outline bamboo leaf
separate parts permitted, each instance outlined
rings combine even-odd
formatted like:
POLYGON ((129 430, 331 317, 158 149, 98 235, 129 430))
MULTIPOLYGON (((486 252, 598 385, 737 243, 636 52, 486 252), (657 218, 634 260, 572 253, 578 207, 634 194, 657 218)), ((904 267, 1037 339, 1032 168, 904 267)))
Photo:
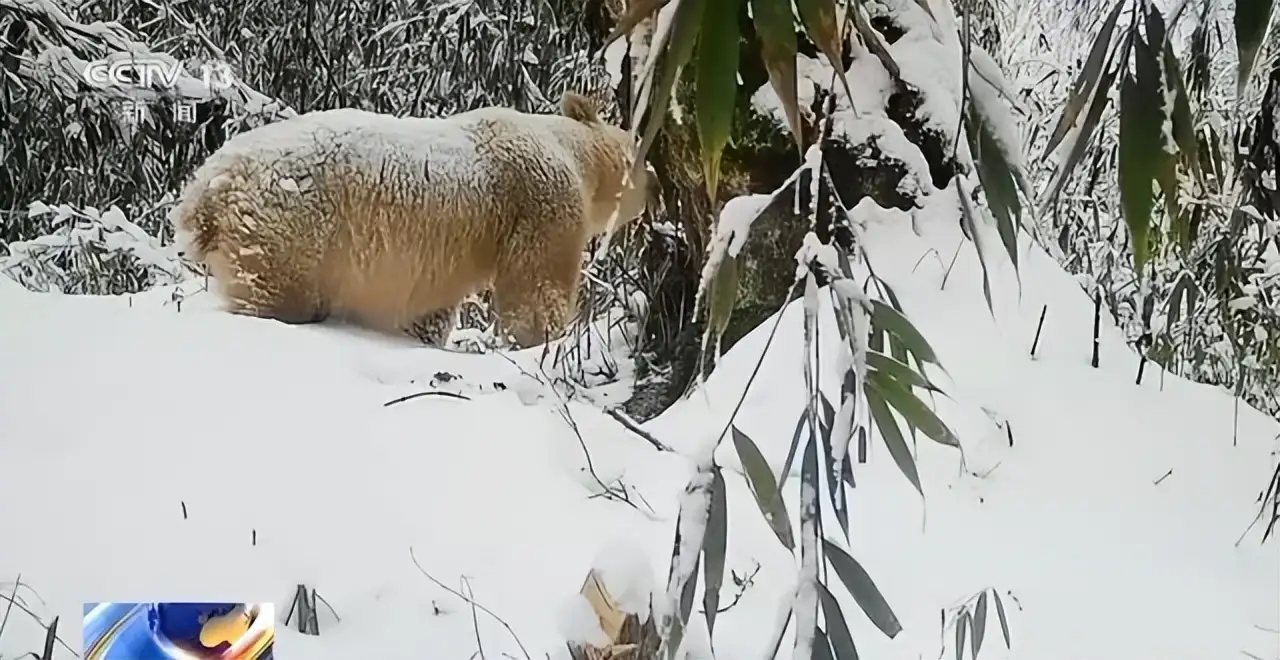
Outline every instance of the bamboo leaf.
POLYGON ((797 73, 796 69, 797 43, 790 0, 750 0, 754 26, 760 41, 762 59, 768 73, 770 82, 784 109, 798 152, 803 151, 802 126, 797 93, 797 73))
MULTIPOLYGON (((1105 20, 1076 79, 1070 96, 1052 132, 1042 158, 1046 156, 1056 148, 1074 124, 1080 113, 1096 94, 1091 94, 1100 80, 1104 62, 1108 59, 1107 54, 1112 45, 1112 40, 1120 12, 1126 0, 1117 0, 1112 10, 1105 20)), ((1105 90, 1099 87, 1103 94, 1105 97, 1105 90)))
POLYGON ((1194 128, 1194 121, 1183 75, 1179 62, 1173 51, 1171 40, 1165 40, 1163 47, 1163 58, 1166 76, 1166 89, 1173 89, 1175 93, 1174 105, 1171 118, 1174 137, 1179 149, 1188 165, 1194 167, 1197 163, 1195 156, 1197 149, 1197 144, 1194 128))
POLYGON ((1045 207, 1057 199, 1066 183, 1083 158, 1091 138, 1097 127, 1109 99, 1109 93, 1114 84, 1117 74, 1111 67, 1109 62, 1101 80, 1096 89, 1085 118, 1066 157, 1054 174, 1049 194, 1045 198, 1045 207))
MULTIPOLYGON (((818 46, 833 69, 837 72, 849 99, 851 107, 856 107, 842 59, 843 29, 843 21, 839 13, 835 0, 795 0, 796 7, 807 35, 818 46)), ((851 7, 856 11, 856 6, 851 7)))
POLYGON ((705 534, 703 552, 705 556, 704 573, 705 588, 703 603, 709 636, 713 631, 719 603, 719 597, 724 575, 727 535, 727 515, 726 486, 720 467, 714 466, 711 488, 711 502, 705 534))
POLYGON ((907 423, 923 432, 926 436, 941 444, 954 447, 960 447, 958 437, 909 389, 897 381, 886 376, 884 372, 868 372, 867 381, 868 392, 875 391, 895 410, 900 414, 907 423))
POLYGON ((1237 100, 1242 99, 1256 59, 1271 19, 1274 0, 1237 0, 1235 4, 1234 22, 1238 61, 1237 84, 1237 100))
POLYGON ((824 631, 819 627, 815 626, 815 632, 812 647, 812 660, 837 660, 832 654, 831 645, 828 637, 824 631))
MULTIPOLYGON (((689 61, 695 46, 705 6, 707 0, 675 0, 678 4, 673 13, 671 30, 659 59, 660 70, 658 79, 649 89, 650 100, 648 115, 642 139, 637 151, 635 168, 643 168, 646 156, 665 118, 671 95, 682 68, 689 61)), ((632 114, 638 120, 639 112, 632 114)))
POLYGON ((851 556, 842 549, 823 538, 824 551, 829 562, 838 576, 860 607, 876 627, 892 640, 902 629, 900 622, 864 568, 851 556))
POLYGON ((823 451, 826 479, 828 486, 828 497, 833 511, 844 535, 848 538, 848 515, 847 506, 841 504, 841 500, 838 496, 841 485, 839 476, 842 466, 836 466, 832 453, 831 436, 834 424, 835 410, 824 394, 820 398, 823 411, 824 423, 820 425, 820 435, 823 451))
POLYGON ((709 198, 715 202, 719 178, 721 156, 730 136, 736 99, 739 62, 738 0, 705 0, 706 4, 697 48, 696 73, 696 115, 704 178, 709 198))
POLYGON ((794 551, 794 543, 790 522, 781 493, 778 489, 771 469, 754 441, 734 425, 731 429, 735 446, 746 477, 761 512, 780 541, 788 550, 794 551))
POLYGON ((859 660, 858 653, 840 606, 825 584, 820 581, 817 584, 819 599, 828 631, 828 636, 832 646, 836 660, 859 660))
POLYGON ((879 60, 893 80, 902 80, 901 68, 891 54, 886 44, 864 14, 861 2, 856 2, 851 8, 854 25, 868 48, 879 60))
POLYGON ((1011 640, 1005 610, 1003 603, 999 593, 993 590, 994 599, 995 601, 997 614, 1000 624, 1004 640, 1007 648, 1011 648, 1011 640))
POLYGON ((877 329, 885 330, 892 335, 894 340, 899 341, 916 357, 923 361, 932 363, 941 367, 940 363, 934 350, 909 320, 900 312, 880 301, 872 300, 872 309, 871 320, 873 332, 877 329))
POLYGON ((980 596, 973 612, 972 624, 972 658, 977 658, 985 636, 986 620, 988 606, 987 597, 987 592, 984 590, 980 596))
POLYGON ((956 660, 962 659, 969 619, 969 614, 967 611, 961 613, 956 622, 956 641, 955 646, 956 656, 956 660))
POLYGON ((797 421, 793 434, 786 459, 778 479, 778 490, 781 491, 790 474, 791 467, 798 449, 798 445, 806 425, 808 419, 807 410, 801 412, 797 421))
POLYGON ((738 257, 731 257, 726 254, 712 278, 709 295, 707 333, 717 340, 722 336, 732 316, 738 293, 739 275, 738 257))
POLYGON ((1008 255, 1016 271, 1018 266, 1017 233, 1021 208, 1013 165, 1002 151, 999 142, 991 131, 990 124, 978 113, 978 105, 971 102, 965 116, 968 138, 988 205, 996 219, 997 230, 1008 255))
POLYGON ((1139 37, 1135 50, 1135 75, 1126 74, 1121 84, 1120 125, 1118 152, 1118 179, 1123 213, 1132 243, 1135 274, 1141 279, 1150 256, 1154 231, 1152 216, 1154 201, 1152 186, 1164 154, 1161 143, 1161 93, 1158 67, 1153 66, 1155 59, 1150 49, 1139 37))
POLYGON ((671 0, 632 0, 623 16, 619 18, 618 22, 606 38, 602 48, 606 48, 619 38, 630 33, 639 23, 665 6, 671 0))
POLYGON ((866 354, 866 362, 869 370, 881 371, 890 377, 912 387, 917 387, 939 393, 944 393, 928 379, 903 362, 880 353, 869 351, 866 354))
POLYGON ((868 387, 865 394, 872 418, 883 439, 890 454, 899 468, 923 498, 923 493, 914 458, 892 412, 881 393, 868 387))
POLYGON ((983 293, 990 313, 994 320, 994 311, 991 293, 990 277, 983 250, 983 246, 977 222, 977 213, 970 201, 968 192, 961 180, 957 179, 957 195, 959 199, 961 210, 961 224, 962 230, 973 243, 983 273, 983 293))

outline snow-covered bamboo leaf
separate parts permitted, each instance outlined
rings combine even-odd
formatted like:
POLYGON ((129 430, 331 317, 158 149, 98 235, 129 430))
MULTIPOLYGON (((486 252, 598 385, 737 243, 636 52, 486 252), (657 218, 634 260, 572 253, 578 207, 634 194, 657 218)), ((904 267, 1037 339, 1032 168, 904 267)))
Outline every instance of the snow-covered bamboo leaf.
POLYGON ((902 629, 901 624, 870 576, 858 562, 841 548, 824 539, 824 550, 828 560, 838 576, 860 607, 876 627, 888 637, 893 639, 902 629))
POLYGON ((973 611, 972 624, 972 658, 977 658, 985 636, 986 620, 988 607, 987 592, 984 590, 980 595, 973 611))
POLYGON ((719 179, 721 156, 730 136, 736 100, 739 58, 738 0, 705 0, 706 6, 697 45, 695 103, 698 133, 704 178, 709 199, 715 201, 719 179))
POLYGON ((1109 100, 1109 94, 1118 72, 1111 69, 1109 62, 1102 79, 1096 89, 1085 118, 1070 147, 1067 156, 1055 171, 1053 176, 1049 194, 1045 197, 1045 206, 1051 204, 1057 199, 1066 183, 1083 158, 1089 143, 1100 121, 1103 112, 1109 100))
POLYGON ((844 463, 837 465, 833 453, 831 440, 836 412, 824 394, 820 398, 823 411, 823 420, 820 426, 820 435, 823 451, 826 480, 828 487, 828 494, 834 514, 846 539, 848 538, 848 511, 840 492, 841 485, 840 474, 844 463))
POLYGON ((955 654, 956 660, 962 660, 963 652, 969 625, 969 613, 966 611, 960 614, 956 621, 955 642, 955 654))
POLYGON ((939 393, 944 393, 926 377, 903 362, 883 354, 869 351, 866 356, 868 369, 883 372, 890 377, 912 387, 917 387, 939 393))
POLYGON ((901 342, 916 358, 942 367, 936 354, 925 338, 901 312, 877 300, 872 300, 872 330, 881 329, 886 331, 891 335, 893 340, 901 342))
POLYGON ((1175 97, 1171 120, 1175 141, 1186 162, 1193 167, 1198 163, 1195 157, 1197 150, 1197 143, 1194 128, 1194 121, 1183 75, 1179 62, 1174 53, 1171 39, 1166 39, 1163 45, 1163 59, 1165 71, 1165 88, 1174 90, 1175 97))
POLYGON ((960 447, 958 438, 936 415, 927 405, 906 386, 890 377, 884 372, 876 372, 868 373, 867 384, 868 393, 875 391, 911 426, 918 429, 928 437, 941 444, 954 447, 960 447))
MULTIPOLYGON (((706 0, 676 0, 678 4, 671 19, 671 28, 662 52, 658 58, 658 77, 649 88, 648 116, 642 139, 635 158, 637 170, 643 166, 647 153, 664 121, 672 93, 681 69, 690 59, 696 43, 706 0)), ((641 113, 633 113, 633 117, 638 121, 641 113)))
POLYGON ((828 637, 835 655, 835 660, 858 660, 859 657, 850 632, 839 604, 829 590, 826 585, 820 582, 817 587, 820 602, 828 632, 828 637))
POLYGON ((983 277, 983 293, 990 313, 994 319, 994 311, 991 294, 990 277, 983 250, 983 246, 977 222, 977 213, 969 199, 968 192, 961 181, 957 178, 957 195, 959 199, 961 210, 961 226, 963 231, 974 244, 975 251, 978 257, 983 277))
POLYGON ((818 470, 817 441, 807 443, 802 461, 799 516, 801 561, 799 575, 799 581, 794 608, 796 614, 797 632, 793 649, 796 660, 830 656, 820 656, 817 647, 827 642, 815 635, 807 637, 799 633, 806 630, 817 631, 818 609, 819 603, 815 586, 819 583, 819 567, 821 556, 818 542, 821 535, 821 511, 819 493, 820 488, 818 470))
POLYGON ((720 589, 723 584, 727 538, 727 515, 726 486, 720 466, 714 467, 711 489, 711 501, 704 541, 703 552, 705 557, 704 572, 704 596, 703 603, 709 636, 713 633, 719 602, 720 589))
POLYGON ((632 0, 628 5, 627 11, 619 18, 617 23, 605 40, 602 49, 607 47, 619 38, 630 33, 638 24, 668 4, 671 0, 632 0))
POLYGON ((1162 96, 1159 71, 1154 54, 1141 38, 1135 38, 1135 75, 1126 74, 1121 84, 1120 123, 1118 154, 1118 181, 1120 189, 1122 210, 1131 239, 1135 274, 1141 279, 1151 253, 1154 226, 1152 219, 1154 200, 1152 185, 1162 160, 1165 156, 1161 143, 1161 114, 1162 96))
POLYGON ((802 126, 797 91, 797 42, 790 0, 750 0, 754 26, 761 43, 761 56, 774 91, 783 106, 792 135, 798 151, 802 150, 802 126))
POLYGON ((867 47, 877 58, 881 64, 894 80, 902 80, 901 69, 877 30, 871 24, 864 13, 861 2, 855 2, 850 8, 854 25, 867 47))
MULTIPOLYGON (((1116 0, 1114 7, 1105 20, 1091 48, 1083 67, 1077 77, 1062 113, 1052 132, 1042 158, 1053 151, 1074 125, 1080 113, 1096 94, 1092 93, 1100 80, 1107 54, 1112 45, 1113 36, 1120 12, 1127 1, 1116 0)), ((1107 90, 1098 88, 1104 97, 1107 90)))
POLYGON ((1242 98, 1270 21, 1274 5, 1274 0, 1236 0, 1234 18, 1235 38, 1238 56, 1237 87, 1237 100, 1242 98))
POLYGON ((767 462, 754 441, 735 426, 731 427, 734 444, 745 474, 759 508, 780 542, 789 550, 794 551, 795 546, 790 523, 782 496, 767 462))
POLYGON ((899 468, 910 482, 923 497, 923 492, 915 462, 897 421, 882 394, 874 389, 868 388, 865 395, 872 418, 883 439, 890 454, 899 468))
POLYGON ((967 129, 966 133, 989 208, 995 217, 999 236, 1016 271, 1018 267, 1017 231, 1020 226, 1021 205, 1016 179, 1015 166, 1009 154, 1004 153, 993 131, 990 119, 981 115, 981 105, 970 101, 965 117, 967 129))
POLYGON ((1198 301, 1198 289, 1191 273, 1187 271, 1183 271, 1176 280, 1170 292, 1169 304, 1167 312, 1168 318, 1167 326, 1171 327, 1180 321, 1184 299, 1187 317, 1190 318, 1198 301))
MULTIPOLYGON (((854 100, 841 57, 842 45, 844 41, 844 21, 838 9, 836 0, 795 0, 795 4, 806 33, 819 48, 833 69, 837 72, 852 107, 854 100)), ((851 3, 850 8, 856 11, 856 6, 851 3)))
POLYGON ((998 592, 993 589, 992 591, 994 598, 997 614, 1001 628, 1002 634, 1007 648, 1011 648, 1011 641, 1007 619, 1005 609, 1001 598, 998 592))
MULTIPOLYGON (((1145 53, 1140 47, 1139 61, 1143 68, 1151 67, 1145 74, 1156 77, 1160 91, 1160 110, 1161 122, 1169 121, 1171 128, 1176 104, 1176 88, 1173 81, 1179 75, 1175 60, 1172 70, 1167 65, 1168 61, 1164 55, 1168 44, 1166 26, 1163 16, 1158 9, 1153 6, 1148 9, 1145 20, 1148 40, 1145 53)), ((1176 133, 1169 136, 1175 138, 1173 143, 1166 146, 1162 129, 1161 134, 1162 147, 1155 171, 1155 178, 1160 186, 1165 204, 1166 215, 1173 222, 1178 218, 1178 193, 1177 160, 1173 152, 1177 148, 1176 133)))
POLYGON ((831 644, 827 634, 819 627, 815 627, 811 658, 814 660, 837 660, 832 653, 831 644))

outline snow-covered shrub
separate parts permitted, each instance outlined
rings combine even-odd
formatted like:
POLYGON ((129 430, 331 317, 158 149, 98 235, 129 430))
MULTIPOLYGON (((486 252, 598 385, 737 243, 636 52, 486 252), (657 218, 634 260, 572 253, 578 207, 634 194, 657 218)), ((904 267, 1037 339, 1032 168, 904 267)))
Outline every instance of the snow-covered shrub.
POLYGON ((172 246, 163 246, 159 237, 151 234, 125 216, 124 212, 114 205, 102 212, 92 206, 77 209, 65 204, 52 207, 35 201, 28 212, 31 217, 44 219, 45 232, 29 240, 13 241, 6 246, 8 254, 0 256, 0 272, 35 291, 74 294, 120 294, 140 291, 155 286, 175 283, 192 273, 190 266, 178 258, 172 246))

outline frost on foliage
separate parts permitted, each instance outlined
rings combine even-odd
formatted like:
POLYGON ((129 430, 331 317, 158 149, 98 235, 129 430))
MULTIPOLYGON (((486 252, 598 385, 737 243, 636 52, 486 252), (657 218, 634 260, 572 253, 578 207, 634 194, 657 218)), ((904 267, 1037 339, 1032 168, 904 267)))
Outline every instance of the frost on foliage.
POLYGON ((163 246, 160 241, 133 222, 116 206, 102 212, 92 206, 77 210, 65 204, 52 208, 38 201, 29 205, 28 214, 32 217, 52 215, 47 232, 31 240, 10 242, 7 247, 8 254, 0 257, 0 270, 32 290, 68 293, 121 293, 121 273, 131 273, 135 281, 128 288, 137 290, 158 284, 176 283, 190 272, 170 246, 163 246))
POLYGON ((670 573, 662 602, 654 602, 655 617, 661 622, 660 631, 664 639, 668 637, 680 613, 680 602, 682 593, 689 582, 697 579, 696 570, 704 542, 711 504, 712 487, 714 471, 714 453, 717 442, 707 442, 693 464, 695 471, 679 500, 679 517, 676 548, 671 559, 670 573))
MULTIPOLYGON (((19 77, 41 80, 55 87, 66 97, 76 97, 87 83, 83 72, 92 59, 120 59, 144 54, 149 58, 173 62, 174 58, 166 53, 153 51, 117 22, 80 23, 50 0, 0 0, 0 9, 41 23, 50 29, 27 31, 39 52, 32 62, 18 58, 19 77), (80 55, 87 55, 91 60, 83 59, 80 55)), ((229 100, 232 106, 248 114, 269 119, 293 117, 297 113, 278 100, 269 97, 237 81, 226 87, 213 90, 199 78, 183 73, 177 80, 174 89, 166 90, 167 95, 198 101, 208 100, 216 96, 229 100)), ((150 94, 142 90, 132 89, 127 92, 134 99, 145 100, 150 94)))

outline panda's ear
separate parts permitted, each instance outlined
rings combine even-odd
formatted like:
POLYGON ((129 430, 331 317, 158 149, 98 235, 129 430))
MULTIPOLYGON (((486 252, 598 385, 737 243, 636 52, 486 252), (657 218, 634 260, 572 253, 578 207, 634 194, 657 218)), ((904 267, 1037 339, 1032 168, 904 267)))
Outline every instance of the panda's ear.
POLYGON ((598 112, 593 102, 585 96, 574 92, 564 92, 561 101, 561 115, 580 122, 589 124, 600 122, 598 112))

